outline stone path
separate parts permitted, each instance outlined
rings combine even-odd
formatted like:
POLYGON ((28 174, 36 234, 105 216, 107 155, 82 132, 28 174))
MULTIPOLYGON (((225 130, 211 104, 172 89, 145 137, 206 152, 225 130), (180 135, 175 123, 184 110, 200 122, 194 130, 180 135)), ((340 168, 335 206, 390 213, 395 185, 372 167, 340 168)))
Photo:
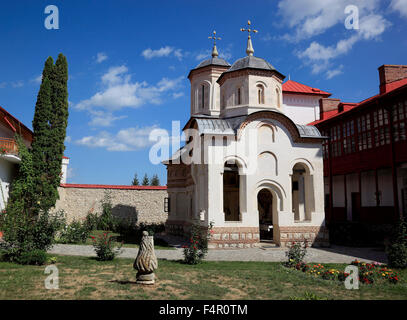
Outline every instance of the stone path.
MULTIPOLYGON (((325 263, 349 263, 356 258, 362 261, 368 262, 375 261, 383 263, 387 262, 386 256, 383 250, 376 248, 356 248, 337 246, 332 246, 329 248, 309 248, 305 258, 306 262, 325 263)), ((273 262, 286 261, 285 253, 287 249, 269 246, 269 244, 262 244, 260 248, 221 250, 210 250, 205 260, 212 261, 264 261, 273 262)), ((96 256, 93 246, 85 245, 70 245, 56 244, 48 253, 55 254, 81 256, 96 256)), ((183 250, 179 247, 172 250, 156 250, 157 259, 178 260, 183 258, 183 250)), ((134 258, 137 256, 138 248, 123 248, 123 252, 118 256, 124 258, 134 258)))

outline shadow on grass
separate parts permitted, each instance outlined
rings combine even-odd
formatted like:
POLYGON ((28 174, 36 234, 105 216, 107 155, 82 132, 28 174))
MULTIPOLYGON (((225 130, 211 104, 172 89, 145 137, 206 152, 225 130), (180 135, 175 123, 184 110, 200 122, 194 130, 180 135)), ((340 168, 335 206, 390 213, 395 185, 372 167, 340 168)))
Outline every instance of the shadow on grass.
POLYGON ((135 284, 139 285, 136 281, 126 280, 111 280, 108 282, 115 283, 122 285, 137 285, 135 284))

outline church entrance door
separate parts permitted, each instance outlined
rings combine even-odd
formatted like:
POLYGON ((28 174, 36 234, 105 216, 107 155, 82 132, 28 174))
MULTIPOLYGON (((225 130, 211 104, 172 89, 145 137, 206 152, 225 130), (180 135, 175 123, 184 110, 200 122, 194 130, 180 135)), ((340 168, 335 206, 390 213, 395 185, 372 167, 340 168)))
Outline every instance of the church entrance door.
POLYGON ((267 189, 263 189, 259 191, 257 196, 258 208, 259 218, 260 240, 273 240, 273 196, 271 192, 267 189))

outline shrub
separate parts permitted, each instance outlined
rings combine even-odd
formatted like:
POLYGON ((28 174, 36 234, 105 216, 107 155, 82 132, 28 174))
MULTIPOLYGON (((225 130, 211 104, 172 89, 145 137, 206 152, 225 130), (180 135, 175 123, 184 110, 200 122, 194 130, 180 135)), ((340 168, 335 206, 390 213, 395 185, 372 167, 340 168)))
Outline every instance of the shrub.
POLYGON ((107 232, 95 237, 91 236, 91 237, 93 241, 93 245, 97 255, 99 261, 106 261, 113 260, 117 255, 121 253, 121 248, 122 244, 117 245, 116 247, 114 239, 116 239, 110 235, 109 232, 107 232))
POLYGON ((116 230, 117 220, 113 215, 112 212, 113 206, 111 200, 111 193, 107 190, 104 195, 104 197, 102 201, 102 212, 99 218, 98 225, 98 229, 105 230, 116 230))
POLYGON ((70 225, 65 225, 59 237, 59 242, 64 243, 82 243, 86 241, 90 233, 86 224, 78 221, 74 221, 69 224, 70 225))
POLYGON ((86 217, 85 220, 84 224, 87 230, 90 231, 95 230, 98 228, 99 222, 99 218, 97 214, 92 212, 89 212, 86 217))
POLYGON ((191 227, 191 235, 189 245, 184 245, 184 263, 189 264, 196 264, 200 263, 207 253, 208 249, 208 241, 210 240, 211 232, 213 227, 213 223, 211 222, 206 233, 202 232, 201 226, 198 224, 193 224, 191 227))
MULTIPOLYGON (((4 234, 3 238, 6 243, 6 246, 3 250, 3 258, 7 259, 8 261, 20 263, 20 256, 28 255, 32 252, 38 250, 46 252, 51 247, 54 242, 56 232, 61 228, 63 221, 63 212, 58 212, 54 214, 45 213, 35 216, 18 211, 14 210, 7 212, 4 216, 3 224, 2 226, 4 234)), ((28 258, 25 258, 21 261, 24 261, 28 258)))
POLYGON ((400 269, 406 268, 407 264, 407 246, 401 243, 394 243, 389 246, 387 250, 387 256, 389 263, 390 266, 396 268, 402 268, 400 269))
POLYGON ((304 262, 303 261, 303 260, 306 254, 307 246, 308 248, 308 244, 305 240, 304 245, 304 246, 299 242, 292 242, 290 247, 286 254, 288 260, 285 264, 287 265, 285 266, 291 267, 304 262))
POLYGON ((402 220, 397 223, 395 230, 393 235, 391 243, 386 250, 388 261, 390 266, 397 268, 403 268, 402 269, 407 267, 407 221, 402 220))
POLYGON ((16 262, 23 265, 42 265, 46 263, 47 261, 47 255, 45 251, 43 250, 35 249, 35 250, 23 252, 16 258, 16 262))

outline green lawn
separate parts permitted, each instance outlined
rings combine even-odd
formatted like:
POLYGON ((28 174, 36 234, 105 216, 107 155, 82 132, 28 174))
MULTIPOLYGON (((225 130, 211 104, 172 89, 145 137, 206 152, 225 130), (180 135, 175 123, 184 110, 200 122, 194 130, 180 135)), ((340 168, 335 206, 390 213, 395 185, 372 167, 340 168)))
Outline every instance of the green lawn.
MULTIPOLYGON (((122 236, 118 233, 116 233, 110 232, 110 236, 117 237, 119 241, 124 241, 123 247, 126 248, 137 248, 139 247, 138 243, 141 240, 134 236, 122 236)), ((173 250, 175 249, 167 244, 164 240, 155 238, 154 242, 156 246, 154 246, 156 250, 173 250)), ((90 236, 92 236, 96 237, 106 232, 107 231, 99 230, 93 230, 90 234, 90 236)), ((85 243, 77 243, 75 244, 82 245, 92 245, 93 241, 91 237, 88 237, 88 238, 85 243)))
MULTIPOLYGON (((385 284, 375 286, 361 285, 359 290, 346 290, 342 283, 315 278, 299 271, 284 268, 280 263, 258 262, 205 262, 194 266, 186 265, 176 261, 159 260, 159 267, 156 273, 157 281, 154 286, 141 286, 135 284, 136 272, 132 267, 134 259, 118 259, 108 262, 99 262, 93 258, 83 257, 57 256, 57 266, 59 270, 59 280, 60 290, 45 290, 44 281, 47 276, 44 272, 45 266, 23 266, 4 262, 0 262, 0 299, 302 299, 306 298, 339 299, 407 299, 407 270, 399 271, 401 276, 401 282, 395 285, 385 284)), ((346 265, 336 264, 330 264, 325 266, 343 270, 346 265)))

